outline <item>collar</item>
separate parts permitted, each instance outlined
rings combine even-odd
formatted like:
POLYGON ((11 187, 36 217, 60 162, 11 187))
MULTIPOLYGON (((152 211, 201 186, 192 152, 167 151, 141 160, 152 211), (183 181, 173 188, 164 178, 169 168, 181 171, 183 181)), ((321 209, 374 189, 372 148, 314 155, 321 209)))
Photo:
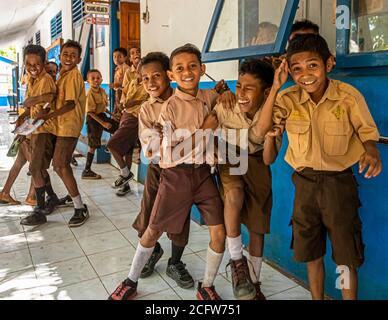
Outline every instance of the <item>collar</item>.
POLYGON ((175 93, 176 96, 181 99, 187 101, 192 101, 198 99, 202 101, 202 102, 206 102, 203 96, 202 90, 200 89, 199 88, 196 96, 193 96, 182 91, 178 88, 176 88, 175 93))
MULTIPOLYGON (((330 80, 329 78, 329 84, 321 100, 318 104, 326 100, 326 99, 334 101, 340 100, 342 99, 339 93, 338 92, 335 80, 330 80)), ((311 100, 309 93, 305 90, 299 87, 300 93, 299 104, 303 104, 309 100, 311 100)))
POLYGON ((150 96, 149 100, 150 104, 153 104, 157 102, 162 103, 166 102, 165 101, 158 97, 152 97, 150 96))
POLYGON ((60 72, 58 77, 57 81, 62 78, 71 73, 72 72, 74 72, 74 70, 78 70, 77 67, 78 66, 74 66, 73 68, 63 73, 60 72))

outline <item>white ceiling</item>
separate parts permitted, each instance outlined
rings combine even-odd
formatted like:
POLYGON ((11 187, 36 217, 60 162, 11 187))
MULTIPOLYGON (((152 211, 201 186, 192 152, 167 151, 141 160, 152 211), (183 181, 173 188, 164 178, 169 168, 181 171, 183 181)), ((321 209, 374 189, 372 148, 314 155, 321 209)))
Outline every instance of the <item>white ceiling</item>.
POLYGON ((52 0, 0 0, 0 38, 8 37, 14 34, 17 34, 29 28, 43 11, 54 1, 52 0))

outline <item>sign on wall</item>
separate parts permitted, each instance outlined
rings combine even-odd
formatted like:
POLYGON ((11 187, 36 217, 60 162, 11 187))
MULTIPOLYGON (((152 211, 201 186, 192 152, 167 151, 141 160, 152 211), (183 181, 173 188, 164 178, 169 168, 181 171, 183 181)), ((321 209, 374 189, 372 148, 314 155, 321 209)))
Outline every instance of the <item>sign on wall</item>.
POLYGON ((109 15, 109 5, 99 4, 85 3, 85 5, 84 9, 85 13, 103 15, 109 15))

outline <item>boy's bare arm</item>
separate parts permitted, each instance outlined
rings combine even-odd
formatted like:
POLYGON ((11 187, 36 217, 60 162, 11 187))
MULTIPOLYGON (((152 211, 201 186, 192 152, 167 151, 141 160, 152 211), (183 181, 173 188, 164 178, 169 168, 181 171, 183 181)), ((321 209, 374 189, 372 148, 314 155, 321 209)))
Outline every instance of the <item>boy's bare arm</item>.
POLYGON ((278 151, 276 143, 276 137, 274 137, 267 135, 265 139, 264 145, 263 156, 263 160, 264 164, 268 166, 274 163, 278 155, 278 151))
POLYGON ((45 121, 49 120, 50 119, 55 118, 69 112, 75 108, 75 102, 72 100, 68 101, 66 101, 62 108, 61 108, 50 113, 46 113, 49 111, 48 109, 42 110, 36 115, 34 123, 38 120, 41 119, 45 121))
POLYGON ((367 141, 363 143, 363 144, 365 148, 366 152, 361 156, 359 164, 359 171, 360 175, 369 165, 369 168, 366 173, 364 177, 368 179, 376 177, 381 173, 382 169, 382 164, 379 152, 377 148, 376 143, 375 141, 367 141))
POLYGON ((24 108, 29 109, 33 106, 37 104, 46 103, 50 103, 55 99, 56 95, 55 93, 48 93, 38 96, 30 97, 25 100, 23 104, 24 108))

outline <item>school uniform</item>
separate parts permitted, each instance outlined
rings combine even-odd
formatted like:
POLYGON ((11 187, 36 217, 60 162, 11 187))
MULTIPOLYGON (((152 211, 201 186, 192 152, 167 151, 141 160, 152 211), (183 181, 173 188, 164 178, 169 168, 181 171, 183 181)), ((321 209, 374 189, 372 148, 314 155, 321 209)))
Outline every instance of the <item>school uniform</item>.
POLYGON ((357 183, 350 167, 360 160, 361 155, 366 152, 362 142, 379 140, 379 133, 362 94, 353 87, 340 81, 330 80, 329 85, 324 95, 318 104, 314 103, 306 91, 296 85, 280 93, 274 107, 274 120, 275 126, 285 120, 289 143, 285 159, 295 170, 292 179, 295 186, 295 196, 293 217, 291 222, 293 230, 293 247, 296 261, 305 262, 316 260, 326 253, 326 237, 328 233, 332 243, 333 258, 337 265, 345 265, 356 268, 362 265, 364 258, 364 246, 361 233, 361 221, 357 210, 361 205, 358 195, 357 183))
MULTIPOLYGON (((221 198, 211 176, 210 167, 204 160, 202 147, 196 148, 190 153, 172 161, 165 155, 182 139, 177 135, 175 141, 169 141, 164 137, 160 166, 163 170, 160 176, 160 184, 150 218, 149 225, 152 229, 173 234, 181 233, 190 214, 192 205, 196 204, 207 225, 218 225, 223 224, 223 211, 221 198)), ((177 129, 185 129, 189 135, 194 134, 202 125, 205 118, 209 113, 214 105, 218 94, 211 90, 199 90, 195 97, 185 93, 177 89, 174 95, 168 99, 163 106, 159 121, 162 125, 169 126, 179 136, 177 129)))
POLYGON ((97 148, 101 147, 101 140, 102 134, 104 130, 113 134, 117 129, 119 124, 114 120, 110 118, 109 119, 105 113, 108 102, 108 98, 106 92, 100 87, 97 89, 91 87, 86 96, 86 115, 87 113, 86 121, 88 137, 88 143, 89 147, 93 148, 97 148), (104 127, 89 115, 89 113, 93 113, 103 121, 108 122, 113 126, 109 130, 104 128, 104 127))
MULTIPOLYGON (((116 84, 120 84, 121 87, 124 87, 124 82, 125 72, 126 74, 127 70, 130 70, 130 66, 128 64, 124 63, 122 65, 118 66, 116 66, 114 74, 114 83, 116 84)), ((121 99, 122 92, 122 88, 117 88, 119 89, 115 89, 115 106, 118 106, 121 99)))
MULTIPOLYGON (((131 153, 136 145, 138 138, 138 116, 142 102, 132 107, 125 109, 121 117, 119 127, 117 130, 108 142, 107 147, 108 149, 112 149, 118 152, 120 156, 124 156, 131 153)), ((148 99, 148 94, 144 89, 143 84, 136 81, 130 83, 128 87, 124 89, 121 102, 125 104, 128 100, 136 100, 144 102, 148 99)))
MULTIPOLYGON (((159 186, 160 177, 162 170, 159 165, 160 155, 159 151, 160 145, 160 139, 159 134, 152 131, 152 124, 158 121, 159 117, 164 101, 158 98, 149 97, 151 98, 141 106, 139 117, 139 136, 144 154, 150 162, 148 166, 146 180, 145 180, 143 196, 141 203, 141 209, 132 226, 138 231, 139 238, 141 237, 147 228, 159 186), (153 150, 151 157, 148 155, 148 151, 153 150)), ((186 220, 182 233, 178 234, 168 234, 168 236, 175 245, 182 247, 186 246, 189 238, 190 222, 190 216, 186 220)))
MULTIPOLYGON (((248 158, 248 165, 245 169, 241 162, 235 165, 231 163, 227 157, 223 157, 222 162, 218 166, 221 182, 221 194, 224 199, 227 192, 232 189, 239 188, 243 190, 244 194, 244 203, 241 212, 241 221, 248 229, 251 232, 259 234, 270 234, 270 221, 272 206, 272 179, 270 167, 264 164, 263 160, 264 138, 256 136, 251 128, 253 127, 260 117, 261 109, 257 111, 252 120, 248 118, 247 114, 242 111, 237 103, 232 110, 224 108, 222 104, 218 104, 215 108, 221 131, 221 135, 220 139, 227 143, 229 148, 235 145, 237 153, 243 156, 240 151, 244 149, 248 158), (239 174, 230 171, 233 167, 236 171, 239 166, 239 174)), ((276 138, 276 144, 278 150, 281 145, 281 138, 276 138)))
MULTIPOLYGON (((53 155, 55 138, 54 134, 56 128, 54 120, 48 120, 41 126, 34 131, 30 137, 31 159, 29 169, 31 172, 48 169, 53 155)), ((57 90, 55 83, 49 74, 44 69, 36 80, 31 77, 28 78, 28 83, 25 98, 35 97, 50 93, 55 94, 57 90)), ((43 109, 44 103, 31 106, 30 116, 33 120, 38 113, 43 109)), ((53 112, 55 107, 55 103, 51 103, 50 108, 50 112, 53 112)))
POLYGON ((56 101, 56 108, 60 109, 65 105, 66 101, 74 101, 75 105, 74 109, 60 116, 56 117, 57 126, 56 129, 56 137, 57 135, 53 160, 53 167, 65 167, 70 166, 72 155, 76 147, 78 139, 84 123, 85 116, 86 98, 84 81, 77 67, 73 67, 75 68, 60 74, 57 81, 58 95, 56 101))

